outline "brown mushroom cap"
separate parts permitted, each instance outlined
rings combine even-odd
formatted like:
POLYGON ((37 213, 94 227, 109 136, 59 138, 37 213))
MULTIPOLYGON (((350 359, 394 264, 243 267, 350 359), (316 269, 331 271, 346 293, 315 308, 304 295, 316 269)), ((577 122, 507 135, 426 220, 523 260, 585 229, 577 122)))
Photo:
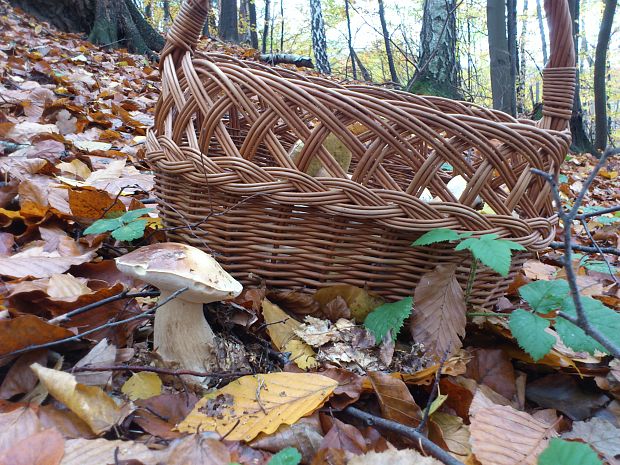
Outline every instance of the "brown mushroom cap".
POLYGON ((174 291, 187 287, 189 288, 179 297, 184 300, 199 303, 207 303, 234 298, 242 292, 242 285, 226 272, 212 256, 194 247, 180 243, 167 242, 144 246, 116 259, 117 268, 122 272, 155 286, 164 291, 174 291))

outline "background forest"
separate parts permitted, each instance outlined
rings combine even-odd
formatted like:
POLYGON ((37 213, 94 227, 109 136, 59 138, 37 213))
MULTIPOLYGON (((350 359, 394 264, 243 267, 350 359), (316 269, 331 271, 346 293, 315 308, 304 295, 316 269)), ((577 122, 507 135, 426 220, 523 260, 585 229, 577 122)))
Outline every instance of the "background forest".
MULTIPOLYGON (((421 94, 433 94, 468 100, 513 114, 538 117, 542 93, 542 70, 550 52, 549 37, 542 0, 433 0, 410 2, 387 0, 220 0, 212 3, 210 27, 204 32, 231 41, 250 44, 264 53, 282 53, 314 57, 317 49, 316 34, 323 24, 328 68, 318 60, 313 59, 317 68, 343 78, 369 79, 379 83, 390 82, 421 94), (313 50, 313 30, 315 34, 315 45, 313 50)), ((571 0, 580 84, 571 126, 575 150, 591 152, 593 143, 601 150, 608 141, 614 145, 620 137, 620 88, 618 59, 615 54, 620 44, 617 36, 618 20, 612 21, 617 1, 608 1, 606 22, 603 18, 606 2, 602 0, 571 0), (599 70, 599 137, 596 136, 595 73, 598 64, 599 70), (609 54, 603 53, 609 36, 609 54)), ((180 7, 180 0, 151 1, 139 0, 138 6, 156 29, 164 31, 180 7)))

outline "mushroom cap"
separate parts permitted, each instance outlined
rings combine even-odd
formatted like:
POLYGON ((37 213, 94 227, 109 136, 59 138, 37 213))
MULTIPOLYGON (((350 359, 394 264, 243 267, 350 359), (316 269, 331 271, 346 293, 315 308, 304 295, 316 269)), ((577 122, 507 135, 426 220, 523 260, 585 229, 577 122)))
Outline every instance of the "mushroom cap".
POLYGON ((153 244, 139 248, 123 256, 116 258, 116 266, 121 272, 155 286, 164 291, 174 291, 187 287, 189 288, 178 297, 184 300, 199 303, 207 303, 229 299, 238 296, 242 290, 242 285, 226 272, 212 256, 195 247, 180 243, 169 242, 153 244))

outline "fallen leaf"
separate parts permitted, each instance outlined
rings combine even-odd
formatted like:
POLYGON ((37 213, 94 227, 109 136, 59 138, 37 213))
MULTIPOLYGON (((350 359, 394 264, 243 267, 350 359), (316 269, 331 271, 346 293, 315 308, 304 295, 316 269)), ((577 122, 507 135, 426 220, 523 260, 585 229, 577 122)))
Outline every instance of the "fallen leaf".
POLYGON ((168 440, 182 436, 178 431, 172 431, 176 424, 181 422, 192 410, 198 399, 195 395, 191 394, 187 396, 180 396, 176 394, 165 394, 136 401, 137 410, 134 416, 134 421, 147 432, 155 436, 168 440))
POLYGON ((353 456, 348 460, 347 465, 441 465, 443 463, 431 457, 425 457, 415 450, 411 449, 395 450, 397 449, 390 449, 386 451, 380 452, 369 451, 366 454, 353 456))
MULTIPOLYGON (((86 366, 90 367, 107 366, 113 365, 116 360, 117 350, 116 345, 109 344, 108 340, 104 338, 98 343, 81 359, 75 364, 74 368, 81 368, 86 366)), ((82 384, 100 386, 106 386, 112 377, 112 371, 81 371, 75 373, 74 376, 77 382, 82 384)))
POLYGON ((402 380, 392 377, 388 374, 379 372, 369 372, 368 376, 378 397, 379 403, 383 417, 414 428, 418 426, 422 419, 422 410, 415 402, 412 395, 407 386, 402 380))
POLYGON ((230 440, 252 441, 260 432, 270 434, 277 430, 281 424, 293 424, 300 418, 311 413, 321 406, 331 394, 338 383, 331 379, 321 375, 304 373, 272 373, 261 375, 245 376, 206 396, 197 403, 194 409, 182 423, 177 426, 180 432, 214 431, 230 440))
POLYGON ((288 447, 294 447, 301 453, 304 463, 310 463, 315 456, 321 443, 323 436, 320 422, 317 414, 303 418, 291 425, 282 425, 275 433, 268 435, 261 435, 249 444, 253 447, 271 452, 276 453, 288 447))
POLYGON ((122 386, 121 391, 125 394, 132 400, 147 399, 161 394, 162 386, 162 381, 156 373, 144 371, 133 374, 122 386))
POLYGON ((595 417, 587 421, 578 421, 573 423, 572 431, 562 434, 562 438, 567 439, 579 439, 589 444, 602 454, 608 457, 612 457, 620 455, 620 429, 609 422, 603 419, 595 417))
POLYGON ((171 449, 166 465, 187 465, 191 464, 210 465, 228 465, 231 461, 231 455, 225 444, 213 438, 203 437, 199 434, 194 434, 179 440, 171 449))
POLYGON ((25 438, 18 442, 14 443, 12 448, 0 455, 0 465, 59 465, 64 454, 64 440, 60 432, 54 429, 46 429, 25 438))
POLYGON ((60 465, 92 465, 113 464, 117 460, 127 460, 132 459, 137 460, 146 465, 156 465, 160 463, 167 463, 170 451, 166 450, 159 451, 150 449, 144 444, 139 442, 129 441, 98 439, 93 440, 79 439, 66 440, 65 450, 65 454, 60 465))
POLYGON ((514 369, 510 360, 503 350, 499 349, 477 349, 472 352, 473 357, 467 365, 466 376, 476 380, 479 384, 483 384, 488 386, 507 399, 512 399, 516 393, 516 389, 514 369))
POLYGON ((122 408, 110 397, 103 392, 99 387, 85 385, 77 383, 73 375, 60 371, 46 368, 36 363, 31 367, 53 397, 64 404, 80 418, 88 424, 95 434, 103 433, 117 424, 132 411, 128 408, 122 408))
POLYGON ((48 324, 42 319, 38 317, 30 315, 22 315, 12 319, 8 319, 0 320, 0 356, 6 355, 15 351, 29 347, 29 346, 42 344, 74 336, 74 333, 58 326, 48 324))
POLYGON ((41 425, 38 417, 35 411, 28 407, 18 407, 13 410, 5 413, 0 413, 0 455, 5 453, 11 449, 16 443, 40 431, 41 425))
POLYGON ((424 344, 427 354, 441 360, 458 351, 462 345, 461 339, 465 336, 466 316, 466 307, 464 294, 456 277, 457 263, 447 265, 439 265, 431 272, 424 274, 414 292, 414 303, 410 327, 412 336, 415 341, 424 344))
POLYGON ((373 310, 383 304, 384 300, 377 296, 372 295, 362 288, 350 285, 336 285, 319 289, 314 295, 314 299, 321 304, 321 306, 326 307, 338 297, 342 298, 347 305, 351 312, 352 317, 359 322, 363 322, 368 314, 373 310))
POLYGON ((450 453, 458 458, 462 461, 471 454, 470 435, 468 426, 464 424, 463 420, 459 417, 441 412, 435 412, 430 418, 440 430, 442 434, 442 439, 447 446, 450 453))
MULTIPOLYGON (((0 399, 9 399, 14 396, 20 394, 24 394, 31 391, 39 380, 29 367, 33 363, 45 363, 47 359, 47 350, 38 350, 20 356, 11 367, 5 376, 0 388, 0 399)), ((0 329, 0 335, 2 334, 0 329)))

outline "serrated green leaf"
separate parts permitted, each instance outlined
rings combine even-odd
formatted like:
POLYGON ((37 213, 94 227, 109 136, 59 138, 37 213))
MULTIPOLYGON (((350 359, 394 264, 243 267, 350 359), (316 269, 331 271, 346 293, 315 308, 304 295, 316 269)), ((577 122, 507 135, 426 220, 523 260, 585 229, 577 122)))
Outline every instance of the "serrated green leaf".
POLYGON ((422 235, 422 236, 412 243, 412 246, 419 246, 428 245, 441 242, 461 240, 462 239, 470 236, 472 233, 460 233, 449 229, 441 228, 432 230, 422 235))
MULTIPOLYGON (((581 296, 581 299, 584 310, 590 324, 597 329, 615 344, 620 345, 620 314, 609 308, 599 301, 590 297, 581 296)), ((582 329, 563 318, 560 317, 556 319, 555 328, 565 345, 576 351, 584 351, 592 354, 597 350, 603 353, 608 353, 608 351, 592 338, 586 335, 582 329)), ((576 317, 576 310, 572 298, 569 296, 564 299, 561 310, 569 316, 576 317)))
POLYGON ((482 263, 503 276, 507 276, 510 270, 511 254, 511 250, 525 250, 525 248, 519 244, 508 240, 500 239, 494 234, 487 234, 477 238, 470 238, 465 240, 456 246, 455 250, 458 251, 467 249, 471 251, 474 257, 482 263))
POLYGON ((549 321, 539 316, 518 308, 510 314, 509 325, 512 333, 521 348, 527 352, 536 362, 549 353, 556 341, 554 336, 545 331, 550 325, 549 321))
POLYGON ((113 231, 118 228, 124 224, 117 218, 115 219, 101 219, 96 221, 86 229, 84 230, 84 234, 100 234, 106 232, 113 231))
POLYGON ((147 214, 154 209, 150 208, 141 208, 143 209, 132 210, 127 212, 119 218, 124 224, 130 223, 139 218, 147 214))
POLYGON ((124 226, 114 230, 112 233, 112 237, 118 240, 123 241, 130 241, 144 237, 144 232, 148 222, 147 220, 136 220, 124 226))
POLYGON ((519 288, 519 294, 531 307, 535 311, 543 314, 560 307, 571 290, 566 280, 562 280, 544 281, 540 280, 524 285, 519 288))
POLYGON ((413 297, 408 297, 396 302, 383 304, 370 313, 366 318, 364 322, 365 328, 373 334, 377 343, 381 342, 390 329, 393 340, 395 340, 406 318, 411 314, 413 303, 413 297))
POLYGON ((598 458, 598 454, 587 444, 579 442, 574 442, 553 438, 550 442, 548 447, 541 453, 538 459, 538 465, 602 465, 602 461, 598 458))
POLYGON ((585 268, 589 270, 607 274, 610 274, 610 267, 613 274, 617 273, 620 270, 616 266, 608 265, 605 261, 595 260, 588 259, 582 264, 585 268))
POLYGON ((299 451, 295 448, 291 447, 286 447, 288 448, 283 449, 271 457, 267 465, 298 465, 301 461, 302 457, 299 451))

